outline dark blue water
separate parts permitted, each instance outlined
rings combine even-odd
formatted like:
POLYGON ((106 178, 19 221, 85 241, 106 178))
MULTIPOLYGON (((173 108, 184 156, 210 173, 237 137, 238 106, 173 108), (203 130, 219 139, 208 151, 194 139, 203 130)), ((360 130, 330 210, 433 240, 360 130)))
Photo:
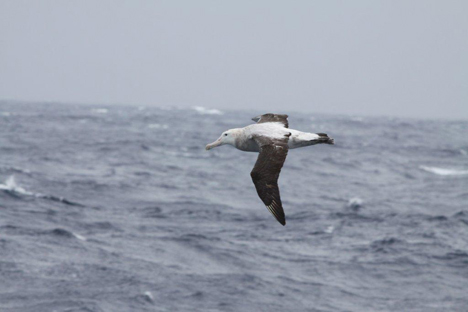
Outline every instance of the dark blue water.
POLYGON ((324 132, 335 138, 336 145, 319 145, 290 151, 279 180, 287 221, 286 227, 281 226, 270 214, 257 196, 249 175, 257 155, 225 146, 206 152, 204 146, 218 137, 223 130, 250 124, 250 118, 263 111, 220 112, 200 108, 184 110, 143 107, 0 103, 0 311, 70 311, 412 311, 468 311, 468 122, 319 115, 288 112, 291 128, 313 132, 324 132))

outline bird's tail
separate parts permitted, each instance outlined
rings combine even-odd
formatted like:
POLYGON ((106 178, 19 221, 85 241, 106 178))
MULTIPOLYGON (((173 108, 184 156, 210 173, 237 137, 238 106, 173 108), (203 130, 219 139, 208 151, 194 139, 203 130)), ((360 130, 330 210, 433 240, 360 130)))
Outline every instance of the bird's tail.
POLYGON ((316 134, 320 137, 314 141, 316 141, 315 145, 316 144, 321 144, 319 143, 329 144, 333 145, 334 143, 334 139, 329 137, 327 134, 323 133, 318 133, 316 134))

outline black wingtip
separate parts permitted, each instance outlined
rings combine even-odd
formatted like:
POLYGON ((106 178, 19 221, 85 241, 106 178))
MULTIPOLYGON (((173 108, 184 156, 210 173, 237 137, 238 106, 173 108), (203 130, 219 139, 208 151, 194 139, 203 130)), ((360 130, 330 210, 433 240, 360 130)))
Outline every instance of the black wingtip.
POLYGON ((285 215, 277 217, 275 215, 275 217, 278 222, 282 225, 285 226, 286 224, 286 220, 285 215))
POLYGON ((284 219, 279 219, 275 217, 276 220, 283 226, 287 225, 286 224, 286 220, 284 219))
POLYGON ((279 204, 274 200, 273 200, 270 205, 266 205, 267 208, 277 221, 284 226, 285 226, 286 222, 286 220, 284 212, 280 201, 280 204, 279 204))

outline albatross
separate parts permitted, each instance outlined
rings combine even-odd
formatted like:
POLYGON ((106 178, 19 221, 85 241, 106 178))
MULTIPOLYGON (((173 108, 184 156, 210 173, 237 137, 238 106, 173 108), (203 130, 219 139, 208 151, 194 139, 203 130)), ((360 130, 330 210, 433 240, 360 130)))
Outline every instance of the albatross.
POLYGON ((251 152, 259 152, 259 156, 251 173, 251 177, 257 191, 258 195, 267 208, 280 224, 284 226, 286 222, 279 191, 278 182, 279 175, 289 150, 296 148, 319 144, 334 144, 334 140, 324 133, 307 133, 292 129, 289 129, 288 119, 288 115, 267 113, 251 119, 257 123, 241 128, 237 128, 228 130, 222 133, 218 139, 212 143, 206 145, 206 151, 222 145, 230 145, 242 151, 251 152))

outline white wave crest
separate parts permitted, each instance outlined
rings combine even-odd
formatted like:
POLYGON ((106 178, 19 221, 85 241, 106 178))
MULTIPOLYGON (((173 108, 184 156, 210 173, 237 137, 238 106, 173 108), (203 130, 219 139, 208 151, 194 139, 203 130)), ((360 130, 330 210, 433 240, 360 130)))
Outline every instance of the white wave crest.
POLYGON ((5 184, 0 184, 0 190, 4 190, 14 192, 20 194, 32 196, 41 196, 41 194, 37 194, 27 191, 23 188, 17 185, 17 184, 13 175, 7 178, 7 180, 3 183, 5 184))
POLYGON ((97 109, 92 109, 92 112, 95 113, 102 114, 106 114, 108 113, 108 109, 104 108, 95 108, 97 109))
POLYGON ((155 129, 168 129, 168 125, 164 124, 150 124, 149 123, 148 128, 155 129))
POLYGON ((358 197, 354 197, 349 200, 347 204, 347 207, 353 209, 353 210, 357 210, 363 206, 363 201, 362 199, 358 197))
POLYGON ((31 196, 38 198, 41 198, 64 203, 68 205, 80 205, 80 204, 72 202, 63 197, 58 197, 51 195, 47 195, 39 193, 34 193, 26 190, 22 187, 17 184, 13 175, 9 177, 8 177, 6 181, 2 184, 0 182, 0 190, 4 190, 5 191, 22 195, 31 196))
POLYGON ((466 175, 468 174, 468 170, 447 169, 443 168, 434 167, 424 166, 420 166, 420 169, 435 174, 445 176, 462 175, 466 175))
POLYGON ((324 232, 329 234, 333 233, 334 229, 335 229, 333 225, 332 227, 331 225, 327 227, 324 231, 324 232))
POLYGON ((195 110, 199 113, 203 115, 222 115, 223 113, 222 111, 215 109, 211 109, 200 106, 196 106, 192 108, 195 110))
POLYGON ((149 291, 148 291, 144 292, 144 294, 145 298, 149 301, 154 301, 154 298, 151 292, 149 291))
POLYGON ((83 236, 72 232, 73 236, 80 240, 85 241, 87 241, 87 238, 83 236))

